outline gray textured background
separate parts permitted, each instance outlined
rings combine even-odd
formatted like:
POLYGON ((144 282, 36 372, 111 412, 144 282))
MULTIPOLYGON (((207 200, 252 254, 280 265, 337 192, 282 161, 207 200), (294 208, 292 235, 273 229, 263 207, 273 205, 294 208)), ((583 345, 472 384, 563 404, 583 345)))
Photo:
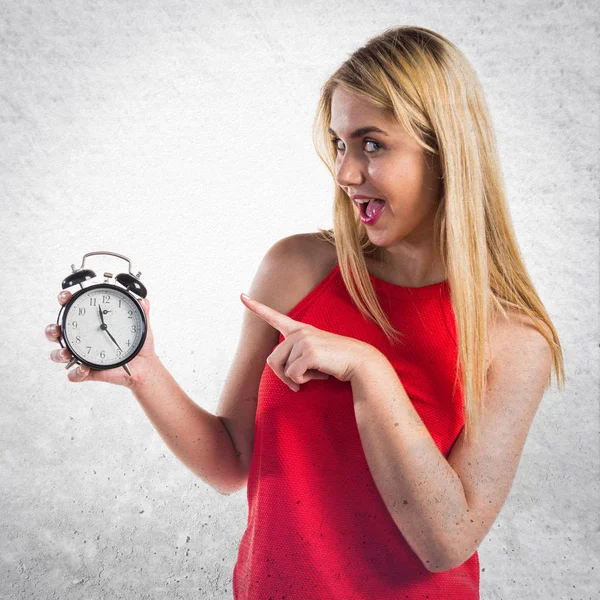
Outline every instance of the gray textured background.
MULTIPOLYGON (((0 377, 2 386, 0 528, 0 597, 4 599, 232 598, 231 574, 247 517, 245 491, 222 497, 187 470, 168 450, 128 390, 108 384, 67 382, 65 369, 48 359, 54 346, 44 338, 44 326, 57 318, 59 283, 89 250, 112 250, 129 256, 148 288, 158 354, 189 395, 213 413, 236 346, 244 307, 237 296, 247 290, 263 254, 278 238, 331 225, 331 180, 311 147, 310 129, 321 83, 354 49, 387 27, 413 23, 435 29, 456 43, 473 63, 484 85, 496 130, 514 224, 525 260, 563 343, 568 381, 565 393, 548 392, 537 414, 508 501, 480 548, 482 600, 587 599, 598 593, 598 189, 598 16, 594 2, 525 1, 481 4, 473 1, 413 3, 355 0, 340 2, 165 2, 99 1, 3 2, 0 13, 2 90, 0 110, 2 261, 0 377)), ((91 268, 109 270, 125 264, 96 259, 91 268)))

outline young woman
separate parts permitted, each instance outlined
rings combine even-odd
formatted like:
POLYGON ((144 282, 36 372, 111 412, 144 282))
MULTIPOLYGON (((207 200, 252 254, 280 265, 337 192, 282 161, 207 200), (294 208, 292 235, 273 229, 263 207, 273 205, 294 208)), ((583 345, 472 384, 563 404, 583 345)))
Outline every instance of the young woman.
MULTIPOLYGON (((108 381, 129 387, 169 447, 199 477, 225 495, 247 486, 249 514, 233 577, 235 599, 316 599, 479 598, 479 565, 477 549, 494 522, 510 490, 527 435, 554 368, 559 389, 565 384, 562 352, 557 333, 527 273, 511 225, 490 117, 478 79, 465 56, 443 36, 418 26, 387 30, 351 55, 323 86, 314 130, 317 151, 335 179, 334 228, 313 234, 298 234, 278 241, 266 254, 251 285, 239 346, 215 416, 199 407, 180 388, 155 354, 151 330, 141 353, 132 361, 133 379, 122 370, 94 372, 74 370, 67 375, 71 381, 108 381)), ((68 362, 68 351, 54 350, 52 360, 68 362)), ((54 341, 61 331, 50 325, 46 335, 54 341)), ((58 297, 62 304, 70 298, 68 291, 58 297)))

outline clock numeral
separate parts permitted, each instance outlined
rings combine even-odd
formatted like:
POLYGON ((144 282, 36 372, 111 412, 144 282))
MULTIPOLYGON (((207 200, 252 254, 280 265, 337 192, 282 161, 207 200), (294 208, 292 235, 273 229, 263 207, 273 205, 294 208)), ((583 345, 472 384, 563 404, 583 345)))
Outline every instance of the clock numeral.
POLYGON ((76 336, 75 342, 78 343, 82 342, 81 341, 80 336, 76 336))
POLYGON ((129 339, 127 341, 127 346, 130 347, 131 343, 129 339))
POLYGON ((117 350, 117 357, 121 357, 122 353, 122 351, 118 349, 117 350))
POLYGON ((111 297, 108 295, 103 295, 102 303, 110 303, 110 301, 111 297))
POLYGON ((95 297, 90 297, 90 306, 96 306, 96 302, 97 298, 95 297))
POLYGON ((75 328, 77 328, 78 324, 77 325, 77 321, 73 321, 72 323, 72 327, 75 328))
POLYGON ((105 352, 103 349, 100 353, 100 358, 104 359, 105 357, 105 352))
POLYGON ((83 307, 79 307, 78 311, 79 309, 78 315, 80 316, 84 316, 86 313, 86 309, 83 307))
POLYGON ((133 309, 129 309, 131 310, 128 310, 128 318, 133 318, 133 309))
POLYGON ((87 347, 87 354, 89 355, 91 350, 91 346, 87 346, 86 349, 87 347))
POLYGON ((132 325, 131 328, 131 332, 135 333, 137 330, 135 325, 132 325))
POLYGON ((119 309, 121 306, 121 302, 123 301, 119 298, 118 300, 119 304, 119 309))

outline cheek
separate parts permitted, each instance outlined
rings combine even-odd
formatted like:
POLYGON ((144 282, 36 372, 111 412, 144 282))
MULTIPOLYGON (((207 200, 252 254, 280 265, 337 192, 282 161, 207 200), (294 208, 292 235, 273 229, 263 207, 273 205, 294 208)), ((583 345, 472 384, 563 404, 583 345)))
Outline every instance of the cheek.
POLYGON ((419 207, 426 181, 426 175, 422 161, 406 158, 400 160, 381 162, 373 165, 368 171, 375 189, 383 196, 389 200, 392 210, 398 211, 405 207, 412 212, 419 207))
POLYGON ((380 159, 371 164, 369 168, 369 176, 372 182, 374 189, 384 197, 390 198, 401 189, 402 183, 406 176, 401 166, 394 162, 390 161, 385 161, 380 159))

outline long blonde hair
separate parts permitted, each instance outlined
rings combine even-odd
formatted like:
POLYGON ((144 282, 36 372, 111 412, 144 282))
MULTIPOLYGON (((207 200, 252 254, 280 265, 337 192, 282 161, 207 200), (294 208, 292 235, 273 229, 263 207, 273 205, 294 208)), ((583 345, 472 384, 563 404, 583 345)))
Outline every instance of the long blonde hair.
MULTIPOLYGON (((462 386, 466 436, 478 438, 486 381, 489 323, 495 311, 502 313, 509 307, 528 315, 551 347, 554 371, 559 389, 563 389, 565 380, 562 350, 556 331, 531 281, 521 256, 509 213, 494 132, 483 90, 473 67, 460 50, 440 34, 422 27, 404 26, 384 31, 353 53, 323 85, 313 126, 313 145, 335 181, 336 152, 329 133, 332 97, 335 87, 340 86, 390 113, 429 155, 438 155, 442 172, 442 193, 435 216, 434 237, 448 280, 456 325, 458 348, 455 384, 458 380, 462 386), (544 330, 540 322, 546 325, 550 333, 544 330)), ((365 255, 382 256, 381 249, 371 243, 354 204, 341 187, 336 184, 333 207, 333 229, 318 229, 321 237, 335 246, 341 273, 349 294, 362 314, 379 325, 392 344, 398 342, 401 334, 390 323, 378 300, 368 274, 365 255)), ((551 385, 551 374, 546 389, 551 385)))

